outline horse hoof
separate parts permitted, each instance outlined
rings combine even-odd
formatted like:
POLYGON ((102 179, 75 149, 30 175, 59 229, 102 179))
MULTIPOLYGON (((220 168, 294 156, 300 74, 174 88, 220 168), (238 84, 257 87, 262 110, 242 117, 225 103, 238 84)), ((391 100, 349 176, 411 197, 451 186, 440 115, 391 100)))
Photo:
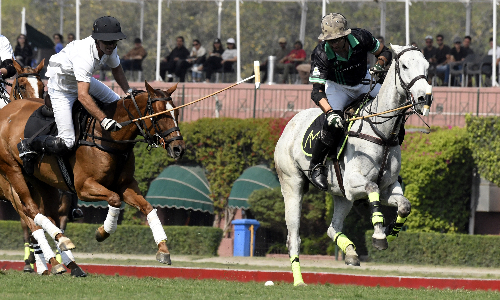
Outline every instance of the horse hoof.
POLYGON ((75 249, 75 245, 73 244, 69 238, 62 236, 64 237, 59 238, 58 242, 58 246, 61 250, 62 251, 66 251, 70 250, 75 249))
POLYGON ((76 277, 86 277, 87 275, 80 267, 76 267, 71 270, 71 276, 76 277))
POLYGON ((372 238, 372 243, 373 247, 377 249, 378 250, 386 250, 388 248, 388 244, 387 239, 380 239, 372 238))
POLYGON ((294 283, 294 286, 307 286, 307 284, 306 284, 302 281, 303 282, 294 283))
POLYGON ((156 255, 156 260, 164 264, 171 265, 170 255, 169 253, 165 253, 161 252, 158 251, 156 255))
POLYGON ((356 255, 346 255, 345 258, 345 263, 346 265, 355 266, 360 266, 360 261, 358 256, 356 255))
POLYGON ((110 234, 105 231, 103 227, 104 226, 102 226, 97 229, 96 228, 95 237, 98 242, 101 242, 107 239, 110 235, 110 234))
POLYGON ((29 265, 25 265, 23 271, 27 273, 33 273, 34 271, 34 269, 30 266, 32 265, 27 264, 29 265))
POLYGON ((66 270, 63 264, 59 264, 57 265, 53 267, 52 266, 51 273, 55 275, 57 274, 61 274, 66 272, 66 270))

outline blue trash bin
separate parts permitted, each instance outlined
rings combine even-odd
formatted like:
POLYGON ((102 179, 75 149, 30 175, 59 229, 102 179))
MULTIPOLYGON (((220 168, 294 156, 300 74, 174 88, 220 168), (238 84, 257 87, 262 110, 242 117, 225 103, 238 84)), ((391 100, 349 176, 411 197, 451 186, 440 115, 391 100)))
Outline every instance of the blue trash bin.
POLYGON ((241 219, 237 220, 234 220, 231 222, 234 226, 234 239, 233 256, 250 256, 250 243, 251 237, 250 226, 253 225, 253 229, 254 237, 253 236, 254 246, 253 250, 255 253, 255 236, 256 230, 260 227, 260 223, 254 219, 241 219))

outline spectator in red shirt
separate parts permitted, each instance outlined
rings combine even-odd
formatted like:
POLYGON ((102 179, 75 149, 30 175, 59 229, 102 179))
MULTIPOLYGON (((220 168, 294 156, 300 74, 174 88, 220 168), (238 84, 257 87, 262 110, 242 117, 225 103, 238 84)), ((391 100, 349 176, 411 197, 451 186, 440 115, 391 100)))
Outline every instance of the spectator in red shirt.
POLYGON ((276 67, 283 69, 283 83, 288 83, 289 74, 295 70, 296 66, 305 61, 306 57, 306 52, 302 49, 303 45, 302 45, 301 41, 296 41, 294 45, 294 49, 286 56, 281 59, 276 67))

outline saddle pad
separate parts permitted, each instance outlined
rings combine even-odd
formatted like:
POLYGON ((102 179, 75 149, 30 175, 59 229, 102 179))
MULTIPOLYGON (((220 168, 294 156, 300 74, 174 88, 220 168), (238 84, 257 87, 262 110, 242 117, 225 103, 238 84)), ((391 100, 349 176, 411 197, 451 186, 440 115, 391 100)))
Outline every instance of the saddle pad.
POLYGON ((302 150, 306 156, 311 157, 312 155, 313 148, 315 144, 315 143, 320 137, 320 133, 321 131, 326 118, 326 116, 324 113, 320 113, 316 119, 310 124, 303 137, 302 142, 302 150))
POLYGON ((26 124, 24 134, 24 138, 30 138, 34 135, 39 132, 38 136, 39 135, 58 135, 57 127, 55 124, 55 120, 52 113, 52 118, 50 115, 50 111, 43 105, 36 109, 29 118, 26 124), (47 127, 41 132, 38 131, 43 128, 43 127, 47 127))

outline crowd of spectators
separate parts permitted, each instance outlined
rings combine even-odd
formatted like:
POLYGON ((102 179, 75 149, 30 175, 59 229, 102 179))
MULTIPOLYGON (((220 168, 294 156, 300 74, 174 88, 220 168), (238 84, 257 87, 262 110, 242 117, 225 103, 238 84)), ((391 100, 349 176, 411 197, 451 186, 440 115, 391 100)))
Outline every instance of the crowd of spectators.
MULTIPOLYGON (((472 83, 472 75, 466 83, 464 78, 462 78, 465 73, 466 64, 475 64, 478 68, 482 68, 481 62, 491 62, 492 51, 493 47, 492 42, 493 38, 490 38, 490 49, 486 55, 480 55, 471 48, 472 37, 466 35, 464 38, 454 37, 452 41, 453 45, 451 47, 445 44, 445 37, 440 33, 436 37, 437 48, 433 45, 434 39, 430 34, 425 37, 425 46, 422 50, 424 57, 430 62, 428 81, 434 85, 451 86, 470 86, 472 83)), ((496 65, 500 60, 500 47, 497 46, 497 58, 496 65)), ((492 76, 486 72, 484 73, 488 76, 492 76)))

